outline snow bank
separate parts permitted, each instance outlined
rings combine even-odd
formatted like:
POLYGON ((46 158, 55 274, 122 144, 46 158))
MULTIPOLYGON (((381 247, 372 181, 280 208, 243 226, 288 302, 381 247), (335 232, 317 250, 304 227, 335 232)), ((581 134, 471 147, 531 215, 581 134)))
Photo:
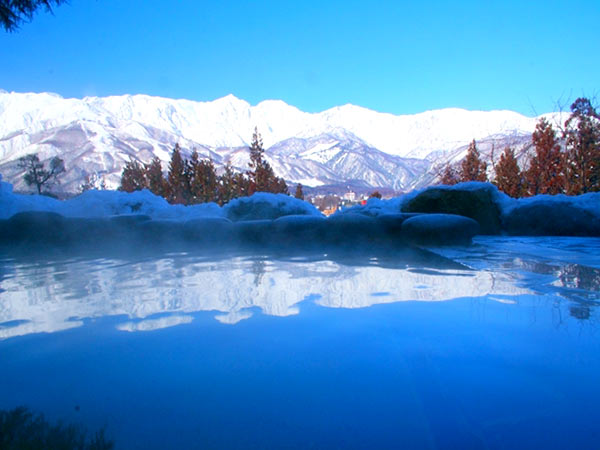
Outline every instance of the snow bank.
POLYGON ((132 214, 140 214, 147 215, 154 219, 187 220, 202 217, 223 217, 223 210, 215 202, 189 206, 177 205, 170 205, 165 199, 145 190, 128 193, 120 191, 103 191, 91 190, 71 199, 62 201, 42 195, 25 195, 12 193, 12 185, 3 182, 0 194, 0 219, 6 219, 20 212, 33 211, 55 212, 66 217, 95 218, 132 214))
POLYGON ((250 197, 237 199, 222 207, 212 203, 189 206, 173 205, 146 190, 129 193, 114 191, 88 191, 72 199, 61 201, 46 196, 14 194, 11 184, 2 182, 0 176, 0 242, 9 245, 51 244, 56 245, 86 245, 101 248, 108 242, 117 247, 125 242, 133 248, 160 246, 169 249, 194 247, 227 248, 243 246, 254 246, 276 248, 380 248, 395 249, 408 245, 444 245, 467 244, 478 231, 487 234, 600 236, 600 192, 576 197, 560 196, 539 196, 519 200, 508 198, 489 183, 463 183, 453 186, 436 186, 389 200, 371 199, 365 205, 349 208, 326 219, 312 204, 281 194, 257 193, 250 197))
POLYGON ((322 216, 322 213, 309 203, 284 194, 256 193, 251 196, 235 199, 226 204, 223 208, 224 213, 226 217, 233 221, 239 221, 272 219, 290 215, 303 215, 322 216))
POLYGON ((514 200, 503 210, 503 222, 505 231, 511 235, 536 236, 600 236, 600 193, 590 193, 579 196, 552 195, 540 195, 533 197, 514 200))

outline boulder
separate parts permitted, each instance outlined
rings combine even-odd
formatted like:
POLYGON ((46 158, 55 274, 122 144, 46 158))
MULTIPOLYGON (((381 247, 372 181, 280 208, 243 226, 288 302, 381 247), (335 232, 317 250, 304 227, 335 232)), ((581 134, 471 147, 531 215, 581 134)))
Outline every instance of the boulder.
POLYGON ((468 217, 475 220, 480 224, 480 234, 493 235, 501 233, 501 211, 495 200, 497 193, 496 187, 488 183, 467 183, 462 189, 460 184, 452 187, 444 186, 433 187, 425 190, 408 201, 403 207, 403 212, 434 213, 453 214, 468 217))
POLYGON ((553 202, 534 202, 516 207, 506 213, 504 219, 504 225, 507 233, 511 235, 534 236, 600 236, 600 217, 587 210, 565 202, 551 201, 553 202))
POLYGON ((372 217, 356 213, 346 213, 344 214, 337 214, 329 217, 326 221, 326 226, 323 238, 326 243, 338 246, 347 247, 353 247, 357 245, 373 244, 381 242, 383 238, 380 224, 372 217))
POLYGON ((314 247, 323 240, 327 225, 327 221, 324 217, 304 215, 289 215, 277 219, 273 221, 273 243, 285 247, 314 247))
POLYGON ((471 243, 473 237, 478 234, 480 226, 475 220, 460 215, 442 214, 423 214, 408 219, 403 222, 401 230, 403 239, 412 244, 419 245, 433 245, 437 246, 450 245, 467 245, 471 243))
POLYGON ((309 203, 284 194, 263 193, 256 193, 249 197, 243 197, 235 199, 231 201, 222 208, 227 218, 233 221, 268 220, 272 220, 289 215, 310 215, 322 217, 322 215, 314 206, 309 203))
POLYGON ((62 243, 67 240, 65 233, 65 227, 66 221, 65 217, 57 213, 40 211, 28 211, 15 214, 3 223, 3 227, 1 240, 6 243, 35 242, 39 242, 55 244, 62 243))
POLYGON ((204 246, 218 246, 231 243, 233 236, 233 222, 225 218, 211 217, 206 218, 190 219, 183 224, 183 235, 185 240, 193 244, 198 244, 204 246))
POLYGON ((264 246, 272 243, 273 225, 273 220, 249 220, 247 221, 241 221, 233 223, 233 236, 234 242, 243 246, 264 246))
POLYGON ((381 230, 388 238, 393 239, 397 238, 401 236, 401 229, 403 222, 410 218, 420 215, 419 213, 387 213, 377 216, 375 219, 379 226, 381 230))

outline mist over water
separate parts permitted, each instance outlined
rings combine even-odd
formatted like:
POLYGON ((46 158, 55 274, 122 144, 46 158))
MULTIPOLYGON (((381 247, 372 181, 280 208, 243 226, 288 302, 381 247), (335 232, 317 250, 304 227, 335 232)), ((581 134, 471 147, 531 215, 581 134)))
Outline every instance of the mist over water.
POLYGON ((120 448, 513 448, 526 446, 530 448, 592 448, 599 437, 596 428, 600 391, 594 377, 600 368, 597 306, 600 302, 600 238, 478 238, 471 247, 446 247, 396 256, 390 254, 269 252, 220 254, 145 252, 133 257, 115 253, 91 256, 60 254, 3 254, 0 266, 0 410, 25 405, 44 412, 50 418, 79 421, 93 429, 104 426, 120 448))

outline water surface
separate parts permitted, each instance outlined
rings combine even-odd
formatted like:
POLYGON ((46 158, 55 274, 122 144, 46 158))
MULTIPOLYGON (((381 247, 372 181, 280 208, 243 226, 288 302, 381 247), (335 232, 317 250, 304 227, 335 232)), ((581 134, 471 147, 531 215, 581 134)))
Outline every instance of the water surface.
POLYGON ((597 307, 600 298, 600 239, 549 238, 481 238, 471 247, 434 250, 458 264, 386 256, 237 254, 218 257, 186 253, 143 255, 136 257, 61 255, 3 255, 0 270, 0 409, 26 405, 55 419, 81 422, 92 429, 104 426, 119 448, 541 448, 598 448, 600 350, 597 307))

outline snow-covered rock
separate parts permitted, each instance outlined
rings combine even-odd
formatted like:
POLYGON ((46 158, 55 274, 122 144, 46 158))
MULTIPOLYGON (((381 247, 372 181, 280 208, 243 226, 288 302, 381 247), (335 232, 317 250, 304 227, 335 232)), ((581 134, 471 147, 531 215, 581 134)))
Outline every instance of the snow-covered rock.
POLYGON ((450 214, 421 214, 403 221, 401 228, 401 235, 408 242, 419 245, 467 245, 471 243, 473 237, 479 233, 479 224, 475 220, 462 216, 450 214))
POLYGON ((479 222, 481 234, 498 234, 502 231, 501 210, 502 195, 493 184, 486 183, 471 182, 462 183, 452 186, 439 186, 428 188, 415 195, 403 205, 403 212, 455 214, 471 218, 479 222))
POLYGON ((284 194, 275 194, 260 192, 248 197, 243 197, 235 199, 226 204, 223 208, 224 213, 226 217, 233 221, 241 221, 267 219, 273 220, 286 215, 304 215, 323 216, 314 206, 309 203, 289 196, 284 194))
POLYGON ((504 226, 507 233, 511 235, 536 236, 600 236, 600 193, 591 193, 575 197, 571 197, 563 195, 541 195, 530 198, 520 199, 514 202, 512 207, 507 209, 503 215, 504 226))

